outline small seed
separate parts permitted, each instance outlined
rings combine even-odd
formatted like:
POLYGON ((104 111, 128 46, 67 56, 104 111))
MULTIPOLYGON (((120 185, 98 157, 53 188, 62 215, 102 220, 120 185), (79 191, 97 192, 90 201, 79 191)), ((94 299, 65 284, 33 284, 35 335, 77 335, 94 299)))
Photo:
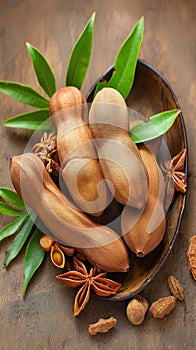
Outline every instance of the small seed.
POLYGON ((65 257, 63 253, 56 243, 52 246, 50 256, 52 261, 54 265, 60 268, 63 268, 65 264, 65 257))
POLYGON ((53 259, 56 263, 57 265, 61 265, 63 260, 62 257, 62 256, 59 252, 55 252, 53 255, 53 259))

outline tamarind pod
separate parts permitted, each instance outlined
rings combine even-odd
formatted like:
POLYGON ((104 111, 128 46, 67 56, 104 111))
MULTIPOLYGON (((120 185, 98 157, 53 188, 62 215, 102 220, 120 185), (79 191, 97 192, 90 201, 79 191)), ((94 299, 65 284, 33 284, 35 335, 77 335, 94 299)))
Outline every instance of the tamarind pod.
POLYGON ((121 238, 112 229, 97 224, 90 219, 83 213, 76 208, 62 193, 52 180, 39 157, 32 153, 27 153, 20 156, 16 156, 11 159, 10 170, 12 182, 17 192, 27 205, 31 207, 38 215, 44 224, 50 231, 56 240, 59 240, 68 246, 74 247, 85 256, 93 264, 108 272, 126 272, 129 268, 129 262, 127 250, 121 238))
POLYGON ((114 198, 121 203, 129 205, 138 208, 142 208, 146 201, 148 182, 148 175, 142 159, 137 147, 130 137, 128 111, 125 101, 119 92, 112 88, 104 88, 96 94, 89 113, 89 125, 95 139, 95 143, 97 150, 101 167, 105 178, 110 180, 114 188, 114 198))
POLYGON ((94 147, 91 132, 87 123, 88 115, 88 106, 82 93, 75 87, 68 86, 59 90, 51 97, 50 104, 50 114, 52 122, 57 131, 57 146, 59 159, 62 167, 62 175, 65 183, 74 201, 82 210, 95 216, 100 216, 109 203, 109 194, 106 183, 104 179, 95 148, 94 147), (81 163, 81 168, 78 167, 81 163))
POLYGON ((139 151, 147 169, 149 177, 149 184, 147 201, 144 209, 139 210, 134 208, 128 207, 125 208, 122 214, 122 220, 121 222, 123 238, 128 246, 138 257, 142 257, 151 252, 159 244, 163 237, 165 232, 166 223, 164 211, 164 200, 165 188, 163 176, 161 171, 154 156, 146 146, 144 145, 139 147, 139 151))

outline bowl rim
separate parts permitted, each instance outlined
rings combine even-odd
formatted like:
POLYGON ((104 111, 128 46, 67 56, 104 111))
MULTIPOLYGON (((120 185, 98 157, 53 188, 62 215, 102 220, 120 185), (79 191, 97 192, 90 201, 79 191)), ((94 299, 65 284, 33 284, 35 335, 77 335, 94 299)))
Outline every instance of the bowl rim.
MULTIPOLYGON (((178 194, 182 196, 182 201, 180 210, 177 221, 176 227, 172 239, 166 252, 160 261, 159 265, 151 275, 139 288, 134 291, 130 292, 126 295, 122 296, 115 295, 110 297, 99 297, 103 299, 110 301, 122 301, 133 297, 137 294, 144 290, 151 281, 157 274, 164 264, 171 251, 179 231, 185 206, 187 192, 183 194, 182 193, 178 194)), ((188 182, 188 142, 186 129, 183 114, 181 109, 180 104, 171 86, 163 74, 149 63, 142 59, 138 59, 137 64, 142 65, 152 71, 156 76, 160 78, 171 94, 174 100, 177 107, 181 111, 179 115, 180 120, 182 128, 182 130, 184 145, 187 151, 185 163, 185 173, 187 177, 188 182)), ((114 66, 112 65, 101 75, 100 75, 87 92, 86 97, 87 103, 89 98, 99 81, 104 78, 114 70, 114 66)), ((137 70, 137 65, 136 68, 137 70)))

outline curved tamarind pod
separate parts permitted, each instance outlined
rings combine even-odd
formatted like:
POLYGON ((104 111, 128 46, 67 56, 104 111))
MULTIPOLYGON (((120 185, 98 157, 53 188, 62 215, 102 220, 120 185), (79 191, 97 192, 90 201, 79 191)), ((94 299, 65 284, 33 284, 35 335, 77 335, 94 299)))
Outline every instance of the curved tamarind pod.
POLYGON ((160 242, 164 236, 166 223, 164 211, 164 200, 165 188, 163 176, 154 156, 145 145, 139 146, 139 151, 147 169, 149 177, 149 184, 147 201, 144 209, 140 210, 133 208, 127 206, 122 214, 122 219, 121 223, 123 238, 128 246, 138 257, 142 257, 151 252, 160 242))
POLYGON ((100 216, 109 203, 109 193, 102 172, 92 140, 91 132, 86 122, 88 115, 88 106, 82 93, 75 87, 68 86, 59 90, 51 97, 50 104, 50 114, 52 122, 57 131, 57 146, 59 159, 62 167, 62 175, 65 183, 75 203, 84 211, 95 216, 100 216))
POLYGON ((125 101, 119 92, 112 88, 104 88, 97 93, 91 107, 89 115, 89 125, 94 137, 101 167, 105 178, 110 180, 114 188, 114 198, 121 203, 133 206, 134 207, 139 208, 143 207, 146 201, 148 184, 148 177, 146 169, 137 147, 130 137, 129 130, 128 110, 125 101))
POLYGON ((129 262, 127 250, 122 240, 114 231, 107 227, 96 224, 83 213, 78 210, 74 205, 70 203, 51 179, 41 160, 34 153, 27 153, 20 156, 16 156, 11 159, 10 169, 12 182, 17 192, 27 205, 29 205, 38 215, 42 221, 55 237, 56 240, 60 240, 66 245, 76 248, 80 252, 93 264, 108 272, 126 272, 129 268, 129 262))

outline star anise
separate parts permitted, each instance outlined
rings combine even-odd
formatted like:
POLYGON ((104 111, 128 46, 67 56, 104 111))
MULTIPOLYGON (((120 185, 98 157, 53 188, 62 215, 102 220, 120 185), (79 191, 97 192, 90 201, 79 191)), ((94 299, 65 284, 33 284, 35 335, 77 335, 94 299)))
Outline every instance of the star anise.
POLYGON ((34 145, 32 151, 33 149, 33 153, 37 154, 43 162, 48 172, 53 175, 57 177, 59 176, 60 166, 58 157, 57 146, 57 135, 53 133, 47 134, 47 132, 44 132, 43 136, 41 137, 40 142, 34 145))
POLYGON ((55 266, 60 268, 64 268, 65 264, 65 255, 70 257, 71 256, 74 254, 74 248, 70 247, 68 247, 57 242, 47 235, 43 235, 40 240, 40 245, 43 250, 47 252, 50 252, 50 257, 52 262, 55 266))
POLYGON ((91 268, 89 274, 86 267, 81 261, 74 257, 73 260, 74 268, 75 270, 67 272, 63 274, 56 276, 57 279, 61 281, 65 284, 69 286, 74 288, 81 287, 77 293, 75 298, 74 307, 74 316, 78 316, 82 310, 83 310, 90 299, 90 292, 91 288, 99 296, 105 296, 103 297, 109 296, 115 294, 118 290, 120 288, 121 284, 106 278, 107 272, 103 272, 100 268, 96 267, 97 266, 91 268))
POLYGON ((40 156, 41 159, 45 159, 46 156, 51 152, 56 149, 57 145, 56 143, 57 137, 57 135, 53 133, 50 133, 48 136, 47 132, 44 132, 43 136, 41 137, 40 142, 34 145, 33 148, 33 152, 40 156))
POLYGON ((174 193, 174 189, 177 191, 184 193, 186 192, 187 183, 186 180, 186 174, 183 172, 186 155, 186 149, 184 149, 176 155, 171 161, 165 161, 161 163, 161 168, 163 172, 166 188, 166 206, 168 207, 170 203, 167 202, 172 200, 172 198, 174 193))

